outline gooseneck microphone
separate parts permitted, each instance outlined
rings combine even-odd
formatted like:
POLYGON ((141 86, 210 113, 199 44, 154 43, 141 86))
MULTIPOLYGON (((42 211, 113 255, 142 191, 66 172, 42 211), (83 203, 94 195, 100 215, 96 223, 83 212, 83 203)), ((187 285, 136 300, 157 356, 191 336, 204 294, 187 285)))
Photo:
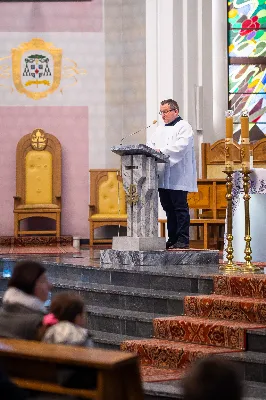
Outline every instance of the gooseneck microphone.
POLYGON ((147 129, 152 126, 152 125, 157 123, 157 120, 153 120, 152 124, 151 124, 148 126, 142 128, 137 131, 134 132, 128 135, 127 135, 121 139, 120 145, 122 145, 123 140, 140 132, 144 130, 145 129, 147 129))

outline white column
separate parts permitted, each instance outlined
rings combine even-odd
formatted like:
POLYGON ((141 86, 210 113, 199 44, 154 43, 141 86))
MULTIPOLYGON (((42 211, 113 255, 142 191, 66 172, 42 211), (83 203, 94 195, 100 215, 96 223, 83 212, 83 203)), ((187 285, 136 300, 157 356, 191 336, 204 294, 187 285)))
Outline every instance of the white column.
MULTIPOLYGON (((156 118, 159 124, 161 121, 158 113, 161 100, 174 97, 174 38, 173 32, 174 18, 174 0, 146 0, 146 102, 147 126, 156 118)), ((147 131, 147 138, 156 128, 156 124, 147 131)))
POLYGON ((212 35, 214 39, 212 45, 213 57, 212 61, 213 71, 213 117, 214 135, 213 142, 224 137, 225 127, 225 120, 224 113, 228 106, 228 69, 227 46, 227 1, 222 1, 212 0, 212 35))
MULTIPOLYGON (((158 0, 146 0, 146 112, 147 126, 150 125, 153 120, 158 119, 158 51, 158 0)), ((156 129, 156 125, 153 125, 147 132, 147 137, 156 129)))

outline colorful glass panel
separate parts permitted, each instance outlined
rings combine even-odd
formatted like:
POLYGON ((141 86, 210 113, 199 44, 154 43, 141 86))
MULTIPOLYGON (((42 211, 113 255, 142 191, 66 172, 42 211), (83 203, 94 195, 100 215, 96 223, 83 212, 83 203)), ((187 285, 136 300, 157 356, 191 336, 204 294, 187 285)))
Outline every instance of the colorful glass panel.
POLYGON ((229 65, 229 92, 232 93, 262 93, 262 94, 266 92, 266 64, 258 64, 256 65, 248 64, 240 65, 229 65))
POLYGON ((249 29, 249 30, 261 28, 266 28, 266 13, 265 0, 228 0, 228 20, 230 29, 238 28, 239 29, 249 29))
MULTIPOLYGON (((250 138, 251 142, 254 142, 263 138, 266 134, 266 124, 258 123, 250 123, 249 126, 250 138)), ((234 123, 233 134, 234 140, 240 143, 241 126, 240 123, 234 123)))
POLYGON ((229 94, 229 108, 234 111, 235 119, 237 121, 240 114, 243 110, 248 110, 249 114, 250 122, 255 122, 266 123, 266 93, 260 94, 250 94, 229 94))
POLYGON ((266 30, 259 29, 261 30, 246 31, 246 34, 244 35, 241 34, 242 30, 237 30, 233 29, 235 30, 230 30, 228 38, 229 42, 229 57, 266 57, 266 30))
POLYGON ((266 133, 266 0, 228 0, 228 22, 229 26, 228 37, 229 73, 229 108, 233 110, 234 114, 234 136, 237 141, 240 136, 240 131, 239 118, 242 111, 248 110, 250 117, 250 138, 252 141, 261 139, 266 133))

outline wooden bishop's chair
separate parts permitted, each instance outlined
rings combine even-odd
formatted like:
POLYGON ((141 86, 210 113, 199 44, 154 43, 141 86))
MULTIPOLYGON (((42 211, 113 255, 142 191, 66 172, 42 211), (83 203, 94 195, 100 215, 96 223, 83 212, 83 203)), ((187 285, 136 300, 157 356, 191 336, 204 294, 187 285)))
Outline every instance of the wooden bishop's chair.
POLYGON ((94 229, 105 226, 127 226, 126 199, 121 177, 118 170, 112 169, 104 169, 98 170, 93 168, 90 172, 90 200, 89 211, 90 233, 90 246, 92 246, 96 243, 111 243, 112 239, 94 239, 94 229))
POLYGON ((51 134, 46 133, 41 129, 35 129, 32 133, 26 135, 21 138, 17 145, 16 158, 16 196, 14 196, 14 236, 17 237, 23 235, 55 235, 58 239, 60 236, 61 212, 61 145, 57 138, 51 134), (55 230, 34 230, 20 229, 20 221, 33 217, 49 218, 55 221, 55 230))

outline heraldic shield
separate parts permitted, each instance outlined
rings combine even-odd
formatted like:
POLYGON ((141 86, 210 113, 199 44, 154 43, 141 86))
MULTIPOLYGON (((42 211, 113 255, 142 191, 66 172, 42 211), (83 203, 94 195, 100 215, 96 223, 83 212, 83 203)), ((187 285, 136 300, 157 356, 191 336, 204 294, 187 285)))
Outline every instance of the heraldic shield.
POLYGON ((62 50, 55 47, 52 43, 48 43, 40 39, 33 39, 26 43, 22 43, 18 48, 12 49, 12 70, 14 85, 18 91, 35 100, 43 98, 54 92, 59 86, 61 80, 62 50))

